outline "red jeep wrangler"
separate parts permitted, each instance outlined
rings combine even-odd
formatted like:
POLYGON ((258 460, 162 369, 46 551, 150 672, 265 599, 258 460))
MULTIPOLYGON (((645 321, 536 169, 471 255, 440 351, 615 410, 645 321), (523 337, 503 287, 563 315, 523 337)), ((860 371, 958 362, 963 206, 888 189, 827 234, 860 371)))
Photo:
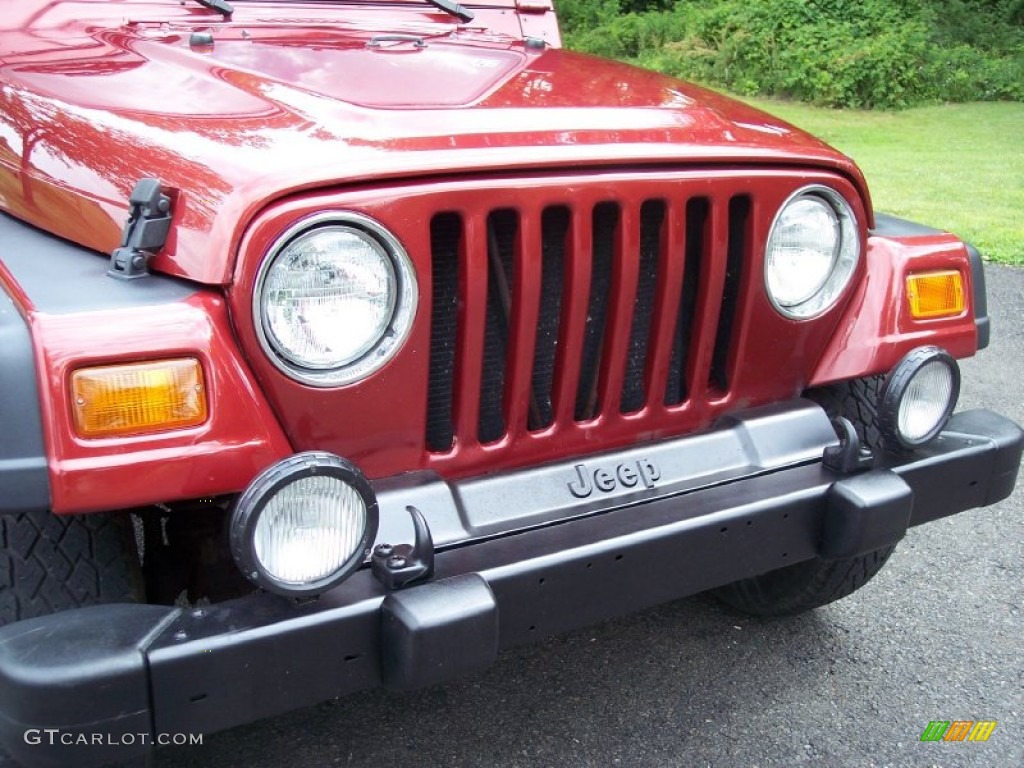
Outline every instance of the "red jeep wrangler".
POLYGON ((710 588, 736 608, 763 616, 805 611, 853 592, 877 572, 908 527, 1000 500, 1012 491, 1021 457, 1022 430, 990 411, 956 413, 960 358, 974 354, 989 338, 981 257, 954 236, 873 212, 863 177, 851 160, 791 126, 729 99, 660 75, 563 51, 549 0, 492 0, 468 9, 452 1, 19 0, 0 21, 0 623, 0 744, 22 761, 82 764, 124 757, 175 734, 214 731, 373 686, 426 686, 488 665, 503 648, 710 588))

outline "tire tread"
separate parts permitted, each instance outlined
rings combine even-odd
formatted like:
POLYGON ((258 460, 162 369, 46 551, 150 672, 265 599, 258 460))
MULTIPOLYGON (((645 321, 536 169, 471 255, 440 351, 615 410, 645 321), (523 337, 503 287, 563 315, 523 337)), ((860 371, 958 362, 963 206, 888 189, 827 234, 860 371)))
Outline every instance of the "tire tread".
POLYGON ((97 513, 88 515, 63 516, 45 512, 0 516, 0 626, 23 619, 103 602, 135 602, 141 598, 141 582, 131 527, 127 517, 97 513))

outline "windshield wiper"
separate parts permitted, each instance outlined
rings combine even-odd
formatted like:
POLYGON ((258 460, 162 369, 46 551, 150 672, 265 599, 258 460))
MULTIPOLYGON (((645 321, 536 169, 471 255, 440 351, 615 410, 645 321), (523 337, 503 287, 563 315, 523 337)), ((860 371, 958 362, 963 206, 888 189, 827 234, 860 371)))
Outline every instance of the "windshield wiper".
POLYGON ((234 10, 233 6, 225 0, 195 0, 201 5, 212 10, 220 12, 227 18, 233 14, 234 10))
POLYGON ((473 20, 474 16, 472 12, 453 0, 425 0, 430 4, 454 16, 464 23, 473 20))

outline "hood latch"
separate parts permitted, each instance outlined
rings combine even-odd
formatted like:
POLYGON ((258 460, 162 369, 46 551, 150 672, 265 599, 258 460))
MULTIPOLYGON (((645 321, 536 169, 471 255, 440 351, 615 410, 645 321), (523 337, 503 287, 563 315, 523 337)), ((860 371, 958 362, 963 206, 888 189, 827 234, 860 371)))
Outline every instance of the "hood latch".
POLYGON ((160 181, 154 178, 143 178, 136 183, 129 198, 130 210, 128 219, 124 227, 120 246, 112 252, 108 275, 118 279, 135 279, 149 275, 148 261, 152 254, 163 248, 166 242, 172 217, 170 198, 162 193, 160 181))

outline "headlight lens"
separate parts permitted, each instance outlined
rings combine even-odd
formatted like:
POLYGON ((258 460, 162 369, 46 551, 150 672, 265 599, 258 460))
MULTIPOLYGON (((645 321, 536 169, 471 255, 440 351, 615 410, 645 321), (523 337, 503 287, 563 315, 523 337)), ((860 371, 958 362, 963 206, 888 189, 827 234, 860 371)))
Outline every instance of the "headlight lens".
POLYGON ((229 530, 232 555, 244 575, 259 587, 281 594, 297 596, 321 594, 338 585, 360 567, 378 530, 378 509, 375 495, 367 480, 353 464, 330 453, 307 452, 292 456, 270 467, 253 480, 232 509, 229 530))
POLYGON ((344 226, 327 226, 301 235, 283 248, 267 272, 263 293, 266 328, 275 347, 292 362, 314 369, 334 368, 356 359, 374 345, 388 327, 397 294, 395 272, 387 253, 366 234, 344 226))
POLYGON ((859 260, 861 246, 858 225, 852 209, 843 197, 826 186, 810 186, 800 190, 788 199, 775 218, 767 243, 765 259, 765 284, 772 303, 783 315, 796 319, 807 319, 821 314, 833 306, 848 284, 859 260))
POLYGON ((329 476, 311 476, 298 479, 280 491, 267 502, 255 526, 253 544, 256 557, 268 574, 280 582, 298 585, 319 581, 333 573, 346 562, 361 541, 367 518, 366 505, 354 488, 338 478, 329 476))
POLYGON ((416 282, 408 256, 393 236, 369 218, 353 213, 325 214, 303 222, 280 239, 261 266, 253 305, 259 337, 277 365, 292 377, 319 387, 350 383, 371 374, 391 358, 404 341, 410 329, 416 306, 416 282))

